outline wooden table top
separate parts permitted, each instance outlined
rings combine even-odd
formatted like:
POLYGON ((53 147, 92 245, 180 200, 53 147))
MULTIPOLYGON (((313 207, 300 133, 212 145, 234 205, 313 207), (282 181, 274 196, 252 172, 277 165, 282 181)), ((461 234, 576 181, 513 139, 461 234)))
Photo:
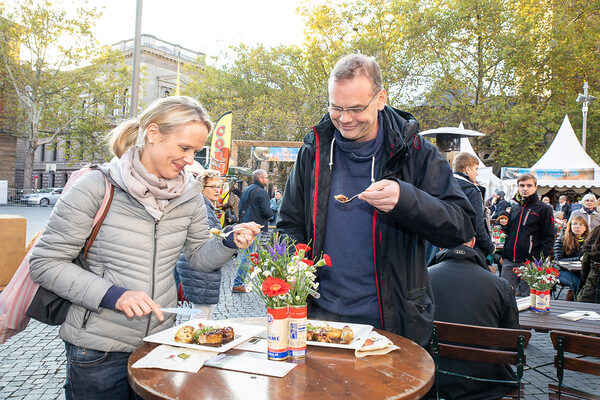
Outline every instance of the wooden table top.
MULTIPOLYGON (((146 342, 133 352, 128 363, 129 382, 135 392, 146 400, 163 399, 283 399, 330 399, 342 397, 360 399, 421 399, 433 385, 435 368, 432 359, 424 349, 410 340, 388 332, 377 330, 401 348, 384 355, 378 355, 356 358, 353 350, 311 346, 307 347, 307 358, 294 361, 298 365, 283 378, 279 378, 206 367, 202 367, 198 373, 180 372, 155 369, 132 369, 131 365, 158 345, 146 342)), ((229 350, 229 354, 240 354, 241 350, 229 350)))
POLYGON ((559 330, 568 332, 600 336, 600 321, 584 320, 572 321, 557 317, 559 315, 567 312, 579 310, 594 311, 600 314, 600 304, 558 300, 550 300, 550 311, 546 313, 539 313, 529 310, 519 312, 519 321, 521 329, 532 329, 545 332, 552 330, 559 330))

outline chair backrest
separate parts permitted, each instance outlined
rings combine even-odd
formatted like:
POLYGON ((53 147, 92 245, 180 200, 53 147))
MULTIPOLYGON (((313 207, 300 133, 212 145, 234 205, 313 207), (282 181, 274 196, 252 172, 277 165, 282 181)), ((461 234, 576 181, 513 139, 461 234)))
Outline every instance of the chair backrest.
MULTIPOLYGON (((462 324, 434 321, 434 326, 437 331, 437 338, 439 345, 439 355, 443 357, 471 361, 515 365, 519 363, 518 357, 519 341, 523 349, 526 348, 531 336, 531 332, 527 330, 486 327, 462 324)), ((521 362, 525 363, 524 353, 521 362)))
POLYGON ((584 359, 565 355, 564 352, 580 355, 600 358, 600 337, 596 337, 559 331, 551 331, 550 336, 554 347, 557 351, 555 358, 555 367, 560 368, 600 376, 600 362, 589 359, 584 359))
MULTIPOLYGON (((462 324, 434 321, 434 325, 431 346, 436 369, 436 390, 439 399, 438 373, 457 376, 478 381, 513 383, 520 383, 523 375, 523 368, 525 364, 525 355, 524 351, 531 337, 531 332, 527 330, 486 327, 462 324), (459 374, 450 371, 446 371, 439 368, 439 357, 477 362, 481 362, 505 365, 517 365, 517 379, 513 381, 501 381, 493 379, 484 379, 477 377, 459 374)), ((519 389, 518 393, 519 399, 521 393, 519 389)))

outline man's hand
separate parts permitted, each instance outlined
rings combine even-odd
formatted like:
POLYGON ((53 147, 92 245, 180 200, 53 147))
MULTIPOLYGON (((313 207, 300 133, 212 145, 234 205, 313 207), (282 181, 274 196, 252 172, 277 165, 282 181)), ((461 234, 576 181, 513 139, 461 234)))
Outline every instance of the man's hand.
POLYGON ((400 186, 396 181, 390 180, 382 180, 373 183, 363 192, 357 197, 362 200, 363 200, 383 212, 389 212, 395 207, 399 199, 400 193, 400 186))
POLYGON ((235 225, 234 229, 246 228, 233 233, 234 236, 233 239, 237 247, 241 249, 246 249, 251 245, 255 238, 261 231, 260 225, 259 225, 254 222, 248 222, 235 225))
POLYGON ((152 300, 152 298, 142 291, 130 291, 128 290, 122 294, 115 304, 115 308, 120 311, 123 311, 129 318, 146 316, 153 311, 160 321, 164 320, 163 314, 159 305, 152 300))

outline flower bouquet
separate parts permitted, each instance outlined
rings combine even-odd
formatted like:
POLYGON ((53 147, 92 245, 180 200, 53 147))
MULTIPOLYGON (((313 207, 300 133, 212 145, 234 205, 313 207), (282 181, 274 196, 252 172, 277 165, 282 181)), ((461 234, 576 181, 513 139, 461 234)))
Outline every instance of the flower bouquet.
POLYGON ((250 254, 250 264, 242 267, 247 269, 245 282, 251 291, 255 291, 264 302, 267 308, 268 334, 268 355, 270 359, 281 360, 286 359, 289 353, 296 358, 304 357, 306 353, 306 319, 307 315, 306 302, 309 295, 319 298, 318 285, 316 281, 316 268, 326 265, 332 265, 328 255, 316 261, 305 258, 310 250, 309 246, 305 244, 297 244, 287 237, 280 239, 276 234, 271 242, 265 245, 257 244, 256 251, 250 254))
POLYGON ((523 266, 513 268, 513 272, 529 284, 530 290, 530 309, 540 312, 547 312, 550 308, 550 290, 558 281, 559 270, 554 267, 554 262, 548 257, 544 260, 541 256, 538 260, 534 259, 534 262, 526 261, 523 266))

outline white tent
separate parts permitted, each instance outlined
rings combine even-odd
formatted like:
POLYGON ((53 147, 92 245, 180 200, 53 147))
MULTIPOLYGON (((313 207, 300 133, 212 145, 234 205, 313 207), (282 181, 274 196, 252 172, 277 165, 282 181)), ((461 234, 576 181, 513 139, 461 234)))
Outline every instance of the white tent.
MULTIPOLYGON (((589 189, 600 195, 600 168, 593 160, 583 149, 571 125, 567 115, 566 114, 563 122, 554 140, 544 155, 530 168, 532 172, 544 170, 594 170, 594 179, 550 179, 542 178, 538 179, 539 193, 543 194, 554 188, 559 189, 571 189, 579 193, 582 193, 589 189)), ((507 193, 516 191, 516 179, 502 180, 503 185, 507 188, 507 193)))

